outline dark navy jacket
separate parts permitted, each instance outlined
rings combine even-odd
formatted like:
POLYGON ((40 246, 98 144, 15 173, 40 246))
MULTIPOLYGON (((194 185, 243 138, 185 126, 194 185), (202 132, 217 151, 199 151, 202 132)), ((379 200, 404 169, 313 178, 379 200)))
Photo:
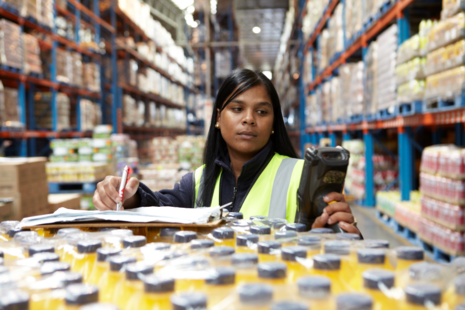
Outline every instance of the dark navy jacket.
MULTIPOLYGON (((249 191, 252 187, 259 176, 274 155, 271 139, 260 152, 252 159, 244 164, 237 182, 231 168, 229 153, 222 154, 215 160, 215 164, 221 166, 223 170, 220 181, 220 205, 226 204, 233 201, 233 205, 227 209, 230 211, 238 212, 249 191), (234 191, 236 193, 234 198, 234 191)), ((155 192, 151 191, 147 186, 141 183, 137 192, 141 199, 141 206, 169 206, 189 208, 194 207, 195 187, 193 173, 188 173, 182 177, 180 183, 175 184, 174 189, 155 192)))

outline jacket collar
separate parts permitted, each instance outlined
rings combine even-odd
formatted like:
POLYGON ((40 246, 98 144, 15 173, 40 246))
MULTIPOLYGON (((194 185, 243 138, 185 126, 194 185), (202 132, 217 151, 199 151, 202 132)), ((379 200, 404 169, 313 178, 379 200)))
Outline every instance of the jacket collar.
MULTIPOLYGON (((273 146, 271 138, 266 145, 250 160, 245 163, 241 171, 241 175, 239 176, 238 185, 239 183, 239 179, 241 183, 250 181, 254 179, 257 173, 258 173, 262 170, 262 166, 268 164, 269 158, 274 155, 273 150, 273 146)), ((220 166, 225 170, 233 174, 231 167, 231 163, 229 153, 226 151, 218 156, 214 163, 220 166)))

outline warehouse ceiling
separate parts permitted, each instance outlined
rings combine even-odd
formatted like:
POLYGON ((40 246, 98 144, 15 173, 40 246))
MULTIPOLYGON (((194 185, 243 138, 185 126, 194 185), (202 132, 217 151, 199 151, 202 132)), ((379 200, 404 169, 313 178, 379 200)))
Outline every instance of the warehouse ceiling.
POLYGON ((239 38, 241 45, 241 53, 244 60, 244 66, 252 68, 256 70, 272 70, 279 50, 281 34, 283 32, 286 13, 289 7, 289 1, 285 0, 234 0, 235 19, 239 29, 239 38), (253 31, 254 27, 260 27, 260 33, 254 33, 253 31))

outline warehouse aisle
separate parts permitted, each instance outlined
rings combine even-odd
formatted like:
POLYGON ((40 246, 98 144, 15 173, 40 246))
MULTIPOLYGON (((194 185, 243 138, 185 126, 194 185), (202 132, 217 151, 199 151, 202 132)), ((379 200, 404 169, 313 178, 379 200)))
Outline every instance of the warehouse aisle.
POLYGON ((411 245, 410 243, 395 234, 393 230, 387 227, 376 218, 376 208, 366 208, 358 206, 351 204, 352 211, 355 216, 360 230, 365 239, 384 239, 390 241, 390 248, 395 248, 402 245, 411 245))

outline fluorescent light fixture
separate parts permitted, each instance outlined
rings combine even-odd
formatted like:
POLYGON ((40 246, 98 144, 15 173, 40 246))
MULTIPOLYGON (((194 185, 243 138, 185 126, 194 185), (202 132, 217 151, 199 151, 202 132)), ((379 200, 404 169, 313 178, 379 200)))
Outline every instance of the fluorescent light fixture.
POLYGON ((271 80, 272 78, 272 72, 270 71, 262 71, 262 72, 267 78, 271 80))
POLYGON ((178 6, 181 10, 184 10, 188 7, 193 5, 194 4, 194 0, 173 0, 174 4, 178 6))
POLYGON ((186 10, 189 14, 193 14, 195 11, 195 7, 192 5, 188 7, 187 6, 186 10))
POLYGON ((257 26, 255 26, 255 28, 254 26, 252 30, 253 32, 253 33, 257 34, 261 32, 261 28, 257 26))
POLYGON ((210 6, 211 14, 215 15, 217 12, 217 2, 218 4, 217 0, 211 0, 210 2, 210 6))

